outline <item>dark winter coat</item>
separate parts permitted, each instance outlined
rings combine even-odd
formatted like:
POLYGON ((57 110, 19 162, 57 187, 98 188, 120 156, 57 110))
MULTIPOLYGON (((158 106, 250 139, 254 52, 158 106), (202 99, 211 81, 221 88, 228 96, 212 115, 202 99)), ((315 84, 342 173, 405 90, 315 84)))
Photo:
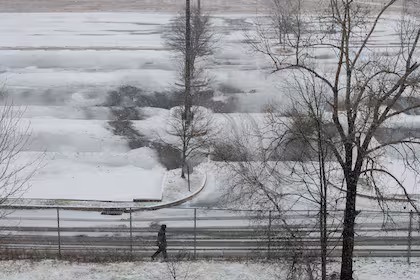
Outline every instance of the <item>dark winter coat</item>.
POLYGON ((158 233, 157 244, 159 247, 163 246, 161 247, 166 247, 167 245, 166 236, 166 232, 165 230, 161 228, 158 233))

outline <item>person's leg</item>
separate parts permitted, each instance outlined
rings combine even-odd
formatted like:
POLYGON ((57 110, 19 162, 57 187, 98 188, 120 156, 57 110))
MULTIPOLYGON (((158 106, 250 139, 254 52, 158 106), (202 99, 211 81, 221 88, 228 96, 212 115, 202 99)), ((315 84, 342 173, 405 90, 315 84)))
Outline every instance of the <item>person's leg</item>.
POLYGON ((167 259, 167 251, 165 246, 163 249, 162 247, 162 253, 165 260, 167 259))
POLYGON ((153 254, 151 258, 154 259, 155 259, 156 256, 160 254, 159 253, 163 252, 162 251, 160 246, 157 251, 153 254))

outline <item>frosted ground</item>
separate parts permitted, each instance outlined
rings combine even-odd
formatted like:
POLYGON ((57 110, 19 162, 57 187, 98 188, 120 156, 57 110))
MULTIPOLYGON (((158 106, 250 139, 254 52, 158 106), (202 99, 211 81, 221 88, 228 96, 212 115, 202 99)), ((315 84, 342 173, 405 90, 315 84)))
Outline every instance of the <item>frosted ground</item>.
MULTIPOLYGON (((4 261, 0 263, 0 278, 11 280, 70 280, 74 279, 87 280, 99 279, 106 280, 115 280, 132 279, 141 280, 145 279, 149 280, 154 279, 171 279, 166 263, 154 263, 152 266, 147 263, 123 263, 101 264, 82 264, 52 261, 33 262, 23 261, 4 261)), ((190 262, 176 264, 177 273, 183 277, 182 279, 190 279, 217 280, 221 279, 240 280, 272 280, 277 279, 286 272, 279 266, 274 266, 270 264, 252 263, 220 262, 190 262)), ((360 280, 378 280, 382 279, 395 280, 403 279, 406 280, 417 280, 420 272, 420 265, 414 260, 411 266, 407 265, 404 259, 368 259, 359 259, 355 261, 355 265, 356 274, 355 279, 360 280)))
MULTIPOLYGON (((114 134, 109 124, 113 116, 109 108, 104 105, 109 92, 125 85, 139 87, 147 95, 153 96, 157 92, 173 92, 177 77, 177 65, 170 51, 164 46, 163 33, 174 13, 3 13, 0 19, 0 78, 5 90, 13 99, 14 104, 25 109, 23 122, 31 125, 32 140, 22 158, 31 158, 46 150, 44 166, 31 181, 31 188, 23 197, 30 198, 113 200, 129 201, 135 198, 158 199, 162 196, 162 182, 166 171, 154 150, 147 146, 132 151, 126 138, 114 134)), ((256 14, 226 14, 214 14, 213 24, 220 37, 214 56, 207 61, 207 69, 215 93, 214 100, 218 101, 235 100, 224 110, 215 116, 219 119, 241 118, 240 113, 252 113, 259 118, 258 113, 262 111, 266 104, 274 102, 286 107, 289 90, 280 76, 270 74, 270 63, 264 58, 251 52, 243 42, 244 37, 243 30, 256 14)), ((132 122, 135 129, 151 140, 156 140, 164 132, 169 111, 164 108, 142 108, 143 119, 132 122)), ((378 28, 378 35, 370 42, 371 46, 381 49, 393 49, 390 40, 395 34, 393 20, 396 16, 388 16, 378 28)), ((317 56, 328 72, 330 63, 334 61, 334 54, 319 50, 317 56)), ((418 125, 417 116, 410 116, 410 125, 418 125)), ((204 201, 215 189, 214 185, 204 195, 204 201)), ((210 173, 209 184, 219 184, 214 179, 210 173)), ((416 182, 411 180, 410 185, 415 186, 416 182)))

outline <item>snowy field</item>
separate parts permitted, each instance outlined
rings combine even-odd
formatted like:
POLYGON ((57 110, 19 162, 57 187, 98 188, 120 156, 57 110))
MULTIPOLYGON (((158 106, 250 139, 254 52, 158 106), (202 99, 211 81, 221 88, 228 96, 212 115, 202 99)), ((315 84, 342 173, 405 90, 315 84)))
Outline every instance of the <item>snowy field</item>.
MULTIPOLYGON (((1 74, 0 78, 9 92, 13 93, 16 103, 29 106, 40 105, 47 108, 50 114, 61 114, 60 106, 90 107, 103 105, 108 91, 124 85, 137 86, 150 93, 173 89, 176 81, 177 64, 172 55, 165 47, 162 35, 170 20, 176 14, 120 13, 39 13, 25 14, 25 20, 17 25, 16 18, 19 14, 5 13, 0 20, 0 35, 4 38, 0 44, 0 54, 3 58, 0 66, 1 74)), ((269 82, 277 79, 269 73, 270 63, 252 53, 244 43, 243 24, 255 15, 214 15, 214 27, 220 38, 215 55, 208 62, 208 68, 213 87, 219 95, 230 94, 241 94, 237 110, 260 111, 263 106, 277 96, 278 85, 269 82)), ((104 117, 99 108, 94 108, 93 112, 86 110, 95 118, 104 117)), ((40 114, 39 110, 28 108, 29 111, 35 111, 40 114)))
MULTIPOLYGON (((80 0, 76 1, 70 0, 57 0, 53 1, 47 0, 22 0, 18 1, 1 1, 1 5, 4 11, 9 12, 55 12, 59 11, 76 12, 109 11, 123 11, 127 12, 136 11, 174 11, 180 8, 185 2, 184 0, 159 0, 158 2, 154 0, 138 0, 134 1, 130 0, 118 0, 118 5, 115 5, 115 0, 80 0)), ((220 0, 213 0, 211 1, 203 0, 201 5, 212 10, 221 11, 226 10, 235 12, 244 11, 252 12, 259 8, 263 8, 263 3, 268 0, 232 0, 228 1, 220 0)))
MULTIPOLYGON (((95 279, 108 280, 126 280, 130 279, 141 280, 158 280, 172 279, 169 273, 167 264, 159 262, 151 263, 147 262, 129 263, 95 264, 83 264, 53 261, 32 262, 26 261, 4 261, 0 263, 0 278, 7 280, 71 280, 75 279, 84 280, 91 280, 95 279)), ((175 265, 177 272, 182 280, 198 279, 207 280, 218 280, 222 279, 237 280, 266 280, 283 279, 285 272, 285 268, 278 264, 250 263, 224 262, 192 262, 190 263, 182 262, 175 265)), ((360 259, 355 261, 355 280, 380 280, 384 279, 391 280, 417 280, 420 274, 420 268, 418 260, 415 259, 409 267, 404 259, 360 259)), ((334 262, 333 267, 338 269, 338 264, 334 262)))
MULTIPOLYGON (((155 151, 146 145, 140 149, 130 150, 128 140, 114 134, 108 122, 114 118, 109 107, 105 106, 109 92, 123 86, 135 86, 149 96, 159 93, 173 93, 177 77, 177 65, 173 56, 164 44, 163 34, 175 12, 157 13, 140 12, 132 13, 2 13, 0 20, 0 82, 5 90, 13 99, 14 104, 25 109, 23 122, 31 124, 31 142, 24 154, 23 158, 30 158, 46 151, 44 166, 31 181, 31 189, 24 194, 25 198, 112 200, 129 201, 136 198, 157 199, 162 198, 162 185, 165 169, 155 151)), ((281 75, 270 75, 271 65, 266 59, 251 52, 244 42, 244 27, 254 19, 256 14, 250 13, 214 14, 212 22, 219 39, 215 53, 207 62, 206 69, 210 78, 210 86, 215 91, 213 100, 223 101, 233 97, 234 102, 216 117, 241 117, 240 113, 253 113, 257 116, 269 102, 287 106, 286 96, 290 93, 281 75)), ((133 127, 151 141, 158 139, 164 129, 169 111, 165 108, 142 108, 142 119, 133 121, 133 127)), ((390 42, 395 34, 394 16, 388 16, 378 27, 378 35, 369 42, 370 46, 380 49, 392 49, 390 42)), ((316 56, 327 72, 336 55, 320 49, 316 56)), ((410 116, 410 125, 418 126, 417 116, 410 116)), ((410 185, 416 185, 416 181, 411 180, 410 185)))
MULTIPOLYGON (((55 12, 59 11, 74 12, 94 12, 103 11, 122 12, 145 11, 151 11, 155 12, 160 11, 177 11, 185 2, 185 0, 161 0, 157 1, 153 0, 118 0, 118 5, 115 5, 115 0, 53 0, 21 0, 17 1, 0 1, 3 12, 55 12)), ((246 12, 250 13, 258 11, 266 10, 266 4, 269 0, 205 0, 201 0, 202 7, 213 12, 230 12, 241 13, 246 12)), ((312 8, 319 8, 320 2, 326 0, 307 0, 305 5, 311 5, 312 8)), ((377 6, 381 4, 382 0, 358 0, 354 2, 367 3, 377 6)))
MULTIPOLYGON (((164 46, 162 34, 173 14, 125 13, 38 13, 25 14, 25 20, 15 21, 23 14, 3 13, 0 22, 0 35, 4 39, 0 43, 0 81, 16 106, 21 106, 25 110, 23 125, 31 124, 31 142, 23 156, 27 158, 35 157, 46 150, 43 166, 32 180, 30 190, 24 194, 25 198, 112 200, 129 201, 136 198, 159 199, 163 196, 161 187, 165 169, 158 161, 156 153, 147 147, 130 151, 127 140, 120 136, 114 135, 108 121, 113 119, 110 109, 104 105, 109 92, 125 85, 136 86, 151 95, 155 92, 167 92, 173 90, 176 79, 176 64, 171 54, 164 46)), ((247 59, 250 53, 241 42, 243 38, 241 23, 244 19, 243 15, 218 17, 214 19, 215 28, 221 31, 224 48, 217 51, 215 56, 209 63, 209 70, 216 93, 222 99, 225 94, 240 96, 237 105, 238 110, 257 111, 275 95, 277 84, 265 82, 276 78, 260 71, 260 59, 247 59)), ((135 128, 149 138, 156 139, 157 130, 164 128, 168 111, 164 109, 144 109, 144 119, 134 122, 135 128)))

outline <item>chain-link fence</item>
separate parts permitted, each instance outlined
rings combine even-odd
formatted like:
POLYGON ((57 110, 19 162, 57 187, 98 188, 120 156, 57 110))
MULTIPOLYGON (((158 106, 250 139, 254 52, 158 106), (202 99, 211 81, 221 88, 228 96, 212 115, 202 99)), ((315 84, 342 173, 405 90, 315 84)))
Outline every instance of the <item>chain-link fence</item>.
MULTIPOLYGON (((56 257, 101 260, 126 260, 150 257, 156 249, 157 234, 161 224, 167 224, 168 255, 183 252, 191 258, 251 258, 284 257, 297 248, 318 254, 320 250, 320 239, 319 214, 314 211, 292 211, 281 213, 274 211, 264 211, 188 208, 172 208, 153 211, 131 211, 126 208, 124 213, 114 209, 105 212, 73 210, 62 208, 38 209, 16 209, 0 220, 1 229, 0 236, 0 253, 3 258, 37 258, 56 257)), ((378 257, 411 257, 420 256, 420 219, 418 214, 413 212, 376 212, 362 211, 356 216, 355 257, 373 256, 378 257)), ((342 211, 328 212, 326 231, 328 235, 328 255, 335 258, 341 254, 342 211)))

